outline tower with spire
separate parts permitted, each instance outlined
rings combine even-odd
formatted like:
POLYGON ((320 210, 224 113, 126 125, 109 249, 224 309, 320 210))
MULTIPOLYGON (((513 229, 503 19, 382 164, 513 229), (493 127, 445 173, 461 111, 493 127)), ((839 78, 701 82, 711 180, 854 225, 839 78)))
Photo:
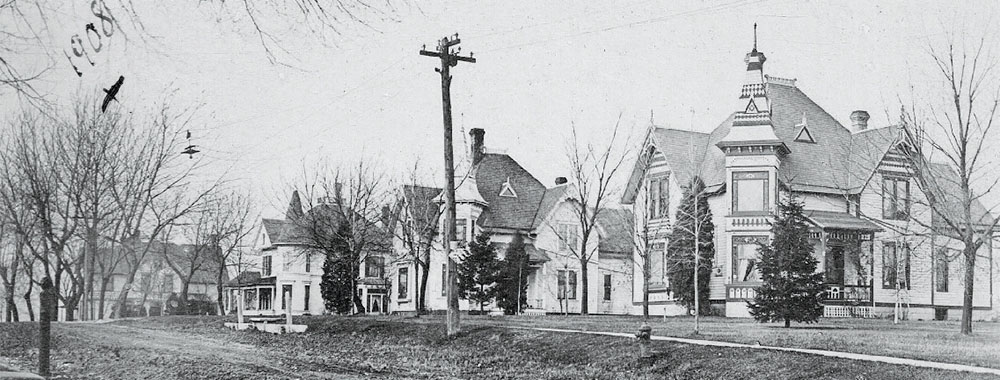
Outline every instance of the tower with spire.
POLYGON ((727 188, 734 192, 732 208, 733 214, 761 213, 766 214, 773 207, 776 196, 777 171, 783 157, 790 152, 787 146, 776 136, 771 117, 771 103, 768 97, 768 85, 763 71, 766 55, 757 48, 757 25, 754 23, 754 35, 753 48, 745 57, 744 61, 746 65, 745 79, 738 97, 736 110, 732 117, 732 123, 727 134, 715 145, 726 154, 727 188), (737 180, 761 180, 766 184, 763 195, 765 207, 754 207, 751 211, 736 204, 738 190, 737 180))

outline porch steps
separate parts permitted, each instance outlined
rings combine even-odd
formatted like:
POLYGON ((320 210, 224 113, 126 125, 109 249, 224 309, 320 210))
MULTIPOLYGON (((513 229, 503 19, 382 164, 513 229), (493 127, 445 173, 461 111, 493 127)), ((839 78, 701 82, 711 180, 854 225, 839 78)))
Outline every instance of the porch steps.
POLYGON ((873 307, 869 306, 854 306, 832 305, 825 305, 823 317, 832 318, 877 318, 874 312, 873 307))

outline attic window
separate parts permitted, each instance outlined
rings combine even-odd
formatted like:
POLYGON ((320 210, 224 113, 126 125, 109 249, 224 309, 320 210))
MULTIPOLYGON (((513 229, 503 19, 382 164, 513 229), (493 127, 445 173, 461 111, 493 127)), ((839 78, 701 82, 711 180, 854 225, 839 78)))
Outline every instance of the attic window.
POLYGON ((795 141, 802 142, 815 143, 815 141, 808 129, 807 126, 803 125, 800 130, 795 139, 795 141))
POLYGON ((745 113, 757 113, 758 109, 753 99, 751 98, 745 110, 745 113))
POLYGON ((516 198, 517 196, 516 192, 512 188, 509 177, 507 177, 507 180, 503 183, 500 191, 499 196, 516 198))

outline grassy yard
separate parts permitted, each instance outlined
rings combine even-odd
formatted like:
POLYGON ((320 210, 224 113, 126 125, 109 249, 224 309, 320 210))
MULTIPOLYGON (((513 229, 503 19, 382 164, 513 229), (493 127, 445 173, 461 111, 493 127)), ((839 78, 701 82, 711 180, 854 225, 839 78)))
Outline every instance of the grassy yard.
MULTIPOLYGON (((704 347, 667 342, 653 342, 658 361, 650 368, 636 366, 636 343, 630 339, 590 335, 550 333, 504 328, 505 324, 633 331, 638 319, 597 317, 490 318, 466 317, 466 329, 459 337, 446 338, 439 317, 407 318, 335 317, 312 317, 299 319, 310 325, 309 333, 281 335, 223 329, 222 324, 228 317, 163 317, 98 324, 55 324, 54 372, 64 379, 420 379, 888 379, 966 379, 995 378, 987 376, 760 350, 704 347)), ((34 360, 35 326, 27 323, 0 323, 0 355, 10 364, 30 369, 34 360)), ((788 332, 744 322, 731 322, 771 340, 786 336, 802 337, 832 330, 793 330, 788 332)), ((654 323, 654 327, 660 334, 673 327, 678 333, 688 327, 683 320, 654 323)), ((706 332, 724 329, 723 320, 715 320, 706 325, 706 332)), ((847 341, 847 334, 833 339, 847 341)))
MULTIPOLYGON (((772 346, 823 349, 856 353, 880 355, 1000 368, 1000 323, 990 322, 973 323, 974 336, 960 335, 958 321, 902 321, 898 326, 887 320, 837 319, 821 319, 820 323, 795 325, 786 330, 779 324, 762 324, 746 319, 709 317, 702 319, 698 338, 731 342, 772 346)), ((634 333, 642 320, 637 317, 609 316, 545 316, 541 317, 504 317, 496 318, 468 317, 466 322, 478 325, 541 327, 634 333)), ((692 337, 693 317, 665 318, 650 319, 654 335, 692 337)))

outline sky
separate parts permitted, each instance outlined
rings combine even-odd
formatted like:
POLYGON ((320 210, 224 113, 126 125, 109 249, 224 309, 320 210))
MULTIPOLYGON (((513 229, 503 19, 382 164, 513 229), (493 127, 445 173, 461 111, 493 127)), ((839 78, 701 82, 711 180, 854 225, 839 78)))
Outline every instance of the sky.
MULTIPOLYGON (((469 128, 485 128, 487 148, 507 152, 546 185, 568 173, 564 147, 574 125, 585 142, 604 143, 618 121, 624 134, 636 144, 650 124, 708 132, 734 111, 745 68, 743 57, 753 47, 753 25, 758 23, 757 48, 766 54, 765 74, 796 79, 799 87, 845 126, 852 110, 868 110, 873 128, 895 123, 901 103, 938 101, 940 94, 928 48, 941 45, 949 34, 997 36, 998 5, 992 2, 895 2, 889 5, 868 2, 770 1, 609 1, 585 3, 569 1, 431 1, 392 3, 395 8, 359 13, 365 25, 343 17, 335 33, 312 34, 288 9, 265 9, 257 19, 277 39, 276 62, 271 61, 239 2, 168 2, 137 5, 132 19, 117 0, 108 0, 109 9, 122 24, 112 36, 102 38, 102 51, 89 53, 93 66, 74 58, 83 75, 77 76, 63 52, 70 52, 73 34, 86 35, 86 23, 102 26, 86 0, 66 0, 49 6, 41 45, 24 47, 11 61, 23 69, 49 67, 36 86, 57 104, 81 95, 97 96, 121 75, 127 77, 118 98, 135 109, 151 109, 157 100, 167 98, 178 108, 198 106, 191 123, 192 143, 199 145, 206 174, 223 176, 258 199, 266 217, 282 214, 288 184, 317 162, 347 163, 362 159, 373 161, 401 180, 416 161, 429 173, 442 173, 441 80, 434 70, 439 61, 417 54, 423 45, 433 48, 439 38, 459 32, 463 54, 473 53, 478 62, 453 67, 452 100, 457 152, 462 152, 469 128)), ((24 104, 5 89, 0 91, 0 110, 7 119, 24 104)), ((441 185, 438 175, 429 177, 426 184, 441 185)))

